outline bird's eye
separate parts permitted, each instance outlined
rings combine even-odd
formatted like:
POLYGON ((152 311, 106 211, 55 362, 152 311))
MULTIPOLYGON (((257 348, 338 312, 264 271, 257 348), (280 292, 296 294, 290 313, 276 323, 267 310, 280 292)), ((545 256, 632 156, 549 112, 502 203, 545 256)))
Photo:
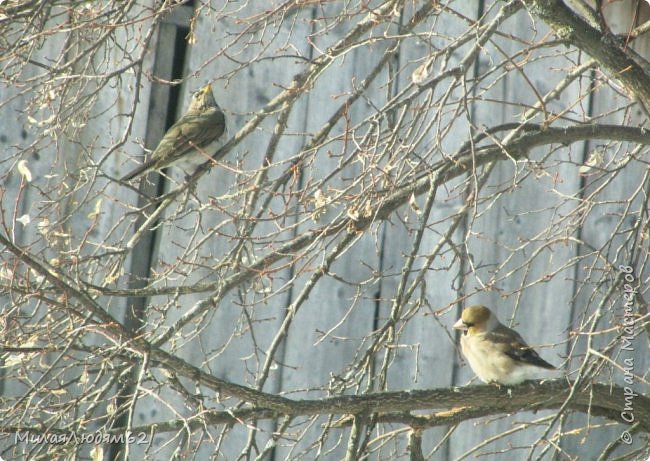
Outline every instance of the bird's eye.
POLYGON ((474 326, 474 323, 470 322, 463 321, 463 324, 467 327, 469 328, 470 327, 474 326))

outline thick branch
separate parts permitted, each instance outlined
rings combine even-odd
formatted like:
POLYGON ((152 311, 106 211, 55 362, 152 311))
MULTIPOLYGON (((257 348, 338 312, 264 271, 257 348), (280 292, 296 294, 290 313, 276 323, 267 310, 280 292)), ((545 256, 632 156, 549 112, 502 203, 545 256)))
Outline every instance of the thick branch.
POLYGON ((522 0, 532 14, 540 18, 555 31, 557 35, 585 52, 591 56, 629 91, 630 95, 636 96, 646 109, 650 109, 650 77, 644 70, 641 65, 626 53, 621 42, 613 35, 605 35, 593 27, 573 11, 561 0, 522 0))
MULTIPOLYGON (((264 408, 251 408, 220 412, 210 412, 189 420, 178 420, 157 424, 157 431, 172 431, 187 427, 200 428, 206 424, 239 424, 243 421, 277 418, 283 416, 340 415, 367 415, 378 413, 378 421, 404 424, 419 428, 450 425, 477 418, 526 411, 552 410, 560 407, 568 396, 574 384, 562 380, 540 383, 527 382, 508 389, 488 385, 470 386, 459 388, 388 392, 363 395, 348 395, 312 400, 288 401, 287 411, 280 412, 264 408), (411 415, 407 412, 430 409, 438 410, 427 415, 411 415)), ((576 393, 568 408, 595 416, 601 416, 616 422, 625 423, 620 416, 625 406, 626 389, 602 384, 593 384, 576 393)), ((642 431, 650 432, 650 398, 637 394, 628 400, 633 408, 634 419, 642 431)), ((150 426, 131 429, 135 432, 149 432, 150 426)), ((352 420, 343 419, 337 425, 349 425, 352 420)))

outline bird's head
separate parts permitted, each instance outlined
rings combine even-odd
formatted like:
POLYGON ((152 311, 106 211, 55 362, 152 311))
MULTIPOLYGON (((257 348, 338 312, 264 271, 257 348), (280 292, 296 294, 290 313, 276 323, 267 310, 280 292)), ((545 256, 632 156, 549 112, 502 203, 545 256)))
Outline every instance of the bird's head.
POLYGON ((218 107, 213 95, 211 82, 207 84, 197 91, 193 93, 188 112, 201 111, 210 108, 218 107))
POLYGON ((453 325, 453 328, 463 331, 471 335, 491 330, 498 321, 496 318, 488 308, 482 305, 473 305, 464 309, 459 320, 453 325))

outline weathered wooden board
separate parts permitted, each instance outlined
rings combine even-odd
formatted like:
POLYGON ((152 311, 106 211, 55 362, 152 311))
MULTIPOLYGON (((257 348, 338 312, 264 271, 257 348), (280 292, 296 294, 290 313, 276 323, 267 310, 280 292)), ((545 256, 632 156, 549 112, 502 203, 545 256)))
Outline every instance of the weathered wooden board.
MULTIPOLYGON (((139 76, 135 71, 121 75, 118 84, 108 76, 144 52, 140 42, 133 39, 139 26, 150 21, 117 31, 115 39, 126 44, 123 48, 100 46, 102 58, 88 67, 88 61, 81 56, 70 68, 62 65, 88 42, 83 40, 66 42, 66 34, 44 35, 42 45, 29 55, 30 63, 15 62, 13 69, 22 69, 11 85, 0 84, 1 113, 0 136, 2 191, 2 219, 12 241, 35 256, 39 263, 56 271, 60 269, 85 283, 114 287, 120 270, 113 273, 115 258, 100 258, 120 244, 131 228, 123 218, 123 204, 134 194, 108 179, 117 172, 125 155, 134 155, 140 148, 135 140, 144 138, 147 107, 136 103, 148 97, 148 88, 139 88, 139 76), (17 163, 24 160, 33 179, 27 183, 18 172, 17 163), (65 69, 56 79, 48 77, 49 65, 54 69, 59 65, 65 69), (72 104, 80 94, 85 105, 72 104), (103 78, 97 78, 88 72, 89 67, 103 78), (23 226, 14 220, 29 217, 23 226), (74 47, 65 54, 62 50, 66 45, 74 47), (96 264, 87 262, 97 257, 96 264), (76 74, 78 79, 66 78, 76 74)), ((99 377, 93 359, 88 361, 88 367, 69 366, 71 357, 79 358, 75 351, 4 355, 0 393, 4 396, 24 395, 32 386, 20 376, 23 370, 29 369, 28 378, 52 390, 51 394, 39 393, 38 404, 25 413, 22 409, 3 406, 3 425, 46 424, 43 409, 64 399, 87 393, 91 387, 107 386, 106 376, 99 377)), ((3 343, 12 347, 40 347, 56 349, 56 338, 71 338, 66 309, 56 309, 44 299, 3 294, 0 300, 0 310, 3 321, 3 343)), ((53 451, 60 447, 46 444, 16 443, 15 434, 8 434, 0 439, 0 450, 7 459, 19 459, 27 453, 32 457, 53 451)), ((97 419, 106 414, 108 401, 93 402, 84 399, 77 410, 81 417, 80 431, 91 433, 98 428, 97 419)), ((98 297, 97 301, 118 320, 123 320, 124 298, 98 297)), ((49 21, 42 25, 44 31, 66 19, 64 12, 56 6, 49 21)), ((83 343, 89 347, 105 345, 105 339, 87 333, 83 343)), ((29 270, 29 283, 47 284, 35 270, 29 270)), ((86 456, 93 445, 84 444, 78 454, 86 456)), ((12 275, 5 272, 2 283, 9 283, 12 275)), ((3 248, 3 263, 12 259, 3 248)), ((143 68, 151 64, 143 55, 143 68)), ((130 13, 140 14, 142 10, 138 7, 130 13)), ((15 275, 25 276, 20 268, 15 275)))
MULTIPOLYGON (((571 312, 573 287, 572 270, 565 265, 578 251, 572 234, 564 235, 560 219, 575 207, 575 203, 562 197, 574 195, 579 191, 580 181, 575 168, 566 162, 572 146, 550 153, 548 148, 533 150, 527 160, 501 161, 496 164, 480 193, 478 206, 469 212, 466 223, 467 247, 471 263, 467 265, 464 287, 465 305, 482 304, 489 306, 503 323, 514 328, 551 363, 561 366, 571 312)), ((517 65, 506 60, 524 47, 511 40, 495 39, 486 44, 479 56, 477 74, 481 81, 474 94, 473 123, 477 130, 507 123, 521 123, 528 108, 538 102, 538 95, 545 96, 564 77, 563 73, 548 70, 563 67, 563 58, 553 58, 552 54, 541 51, 530 56, 515 56, 514 61, 522 61, 520 70, 505 74, 496 69, 517 65), (511 105, 495 102, 489 101, 509 101, 511 105)), ((548 446, 537 441, 547 429, 547 425, 535 423, 553 415, 549 412, 534 414, 521 413, 508 417, 470 421, 460 424, 451 438, 449 458, 478 459, 481 455, 500 452, 514 446, 512 456, 524 459, 531 451, 538 457, 548 446), (516 431, 517 435, 504 437, 511 431, 516 431)), ((526 44, 544 36, 543 25, 533 30, 527 11, 521 11, 499 27, 526 44)), ((547 102, 545 109, 548 113, 559 113, 577 94, 577 88, 570 88, 556 101, 547 102)), ((465 362, 456 377, 458 384, 480 382, 465 362)), ((531 119, 530 123, 543 123, 543 113, 531 119)))
MULTIPOLYGON (((623 330, 624 321, 639 317, 644 305, 637 296, 629 303, 623 298, 626 293, 623 283, 629 282, 640 293, 647 292, 643 281, 650 277, 650 272, 639 273, 638 269, 647 258, 648 243, 638 239, 637 217, 628 210, 642 210, 648 199, 639 191, 648 180, 647 164, 638 160, 648 158, 647 148, 635 152, 634 146, 595 140, 588 143, 584 161, 595 156, 603 159, 583 174, 583 190, 581 195, 585 218, 580 230, 580 260, 576 270, 576 279, 583 285, 576 291, 571 326, 572 331, 599 332, 593 335, 583 334, 571 341, 571 369, 590 376, 597 373, 597 380, 627 387, 632 392, 647 395, 650 388, 647 384, 650 367, 647 333, 637 324, 631 336, 623 330), (593 354, 614 350, 610 360, 599 359, 593 354), (583 367, 586 354, 592 362, 599 361, 598 367, 583 367), (632 270, 622 271, 619 266, 629 266, 632 270), (624 280, 625 274, 633 280, 624 280), (622 334, 629 338, 623 341, 622 334), (630 309, 626 314, 626 303, 630 309)), ((583 457, 605 452, 609 445, 619 441, 619 447, 608 455, 613 458, 643 447, 645 442, 639 435, 632 435, 631 444, 621 443, 623 432, 629 430, 629 421, 620 420, 619 424, 578 413, 567 416, 564 428, 590 427, 588 436, 584 431, 563 439, 562 446, 567 452, 583 457), (587 435, 590 441, 587 448, 584 439, 587 435)), ((637 125, 643 123, 645 116, 636 105, 625 111, 620 109, 630 102, 627 98, 604 83, 610 76, 597 72, 594 76, 595 89, 591 109, 592 116, 600 123, 637 125)), ((606 10, 607 23, 613 32, 624 34, 632 27, 637 6, 635 2, 626 1, 607 5, 606 10)), ((648 43, 646 38, 634 42, 634 49, 647 57, 648 43)), ((626 402, 621 402, 621 411, 625 410, 626 402)), ((634 398, 628 403, 634 408, 634 398)))
MULTIPOLYGON (((192 198, 175 202, 167 211, 157 244, 156 271, 174 270, 187 274, 176 279, 174 284, 214 283, 229 274, 229 265, 249 264, 283 237, 273 220, 269 220, 270 211, 282 212, 281 199, 273 199, 265 206, 259 199, 254 205, 253 214, 261 212, 262 220, 251 223, 255 228, 247 238, 241 232, 243 214, 247 198, 244 190, 252 191, 256 170, 265 165, 264 160, 273 131, 276 117, 271 116, 201 179, 192 198), (234 261, 228 258, 243 239, 249 239, 234 261), (269 235, 268 248, 261 242, 269 235)), ((228 7, 237 11, 222 10, 217 1, 210 8, 204 7, 196 10, 193 33, 198 40, 190 46, 187 64, 188 77, 182 85, 184 97, 207 82, 212 82, 216 100, 226 113, 229 138, 283 88, 288 86, 299 68, 293 64, 300 60, 291 53, 308 54, 306 44, 298 45, 289 52, 282 46, 306 35, 304 13, 295 18, 298 24, 286 23, 276 30, 260 31, 258 37, 267 47, 265 51, 235 38, 249 26, 239 18, 253 18, 260 5, 242 9, 234 5, 228 7), (236 60, 229 60, 224 51, 236 60), (206 41, 200 37, 215 37, 206 41)), ((240 285, 177 334, 165 346, 185 359, 223 379, 272 392, 279 391, 280 370, 274 362, 267 378, 261 379, 268 349, 286 313, 289 287, 284 284, 291 277, 288 269, 282 269, 240 285), (253 304, 265 297, 269 299, 261 304, 253 304)), ((255 427, 218 428, 195 432, 185 447, 173 432, 160 434, 149 452, 163 459, 177 449, 188 450, 203 458, 217 455, 217 459, 236 459, 242 451, 263 449, 274 429, 274 422, 261 422, 255 427)), ((173 392, 161 392, 169 407, 165 408, 151 398, 144 398, 139 405, 137 425, 178 418, 190 413, 173 392)), ((197 304, 214 295, 214 290, 177 297, 162 317, 152 317, 151 322, 161 329, 174 324, 197 304)), ((290 167, 287 157, 298 150, 303 141, 300 136, 285 136, 280 139, 268 176, 274 179, 290 167)), ((298 101, 289 118, 289 129, 302 132, 306 101, 298 101)), ((209 390, 203 390, 202 403, 209 409, 229 408, 231 404, 209 390)), ((171 169, 168 190, 183 180, 183 173, 171 169)), ((152 305, 169 306, 171 297, 153 297, 152 305)), ((194 384, 183 381, 189 391, 194 392, 194 384)), ((142 455, 146 447, 135 447, 142 455)), ((289 228, 285 237, 294 233, 289 228)))
MULTIPOLYGON (((377 267, 378 258, 375 232, 354 235, 354 229, 341 231, 337 237, 316 242, 315 257, 294 281, 290 305, 295 312, 281 356, 282 370, 282 391, 295 398, 317 398, 333 393, 350 393, 359 376, 349 365, 365 351, 366 336, 372 331, 375 314, 375 295, 377 287, 371 268, 377 267), (325 262, 336 249, 337 242, 350 237, 356 241, 335 263, 328 267, 325 262), (317 276, 318 281, 306 300, 302 300, 302 293, 317 276)), ((325 227, 337 218, 361 210, 352 210, 346 200, 346 195, 359 193, 360 189, 355 183, 361 173, 366 155, 357 145, 365 134, 366 126, 354 128, 373 112, 372 106, 382 106, 386 100, 385 77, 382 72, 371 86, 374 90, 367 93, 367 100, 360 99, 346 109, 344 122, 338 121, 330 136, 342 137, 319 148, 303 171, 304 184, 313 186, 308 188, 311 197, 321 194, 329 202, 322 216, 315 216, 298 227, 298 234, 314 228, 325 227), (360 160, 341 167, 342 160, 356 155, 360 160), (328 181, 316 186, 322 179, 332 176, 328 181)), ((303 115, 305 124, 302 128, 307 134, 307 140, 321 129, 327 121, 364 80, 386 51, 387 41, 378 40, 367 47, 356 49, 333 61, 307 95, 303 115)), ((327 429, 328 417, 298 419, 291 429, 302 437, 298 445, 281 444, 276 451, 277 459, 294 459, 299 455, 307 459, 343 459, 345 452, 349 429, 327 429)), ((343 38, 355 24, 339 19, 343 5, 332 4, 314 9, 316 17, 330 18, 315 24, 310 33, 311 51, 313 58, 321 55, 343 38), (326 33, 319 29, 327 22, 334 24, 326 33)))
MULTIPOLYGON (((414 204, 402 207, 390 221, 382 226, 381 271, 379 325, 383 326, 392 317, 397 319, 395 339, 376 354, 376 367, 379 371, 385 359, 390 361, 386 390, 396 390, 447 387, 453 385, 459 355, 455 341, 455 333, 450 327, 456 314, 455 306, 461 296, 461 263, 458 250, 449 246, 462 241, 464 216, 460 211, 464 204, 463 189, 464 177, 437 189, 430 213, 425 213, 430 194, 414 198, 414 204), (410 272, 405 278, 410 255, 415 256, 410 272), (420 233, 422 241, 414 248, 420 233)), ((455 78, 444 79, 433 88, 424 90, 408 109, 406 127, 424 136, 411 160, 416 165, 418 157, 424 160, 420 173, 447 155, 451 156, 465 143, 471 130, 464 116, 454 112, 451 107, 462 95, 463 89, 455 78)), ((396 91, 415 90, 442 71, 458 66, 470 46, 461 47, 445 59, 444 50, 469 30, 463 22, 444 21, 441 15, 424 22, 409 39, 401 43, 396 91), (428 61, 430 72, 420 83, 414 84, 417 74, 428 61)), ((447 435, 449 427, 425 430, 422 436, 422 451, 433 459, 444 459, 449 449, 447 435)), ((379 455, 387 459, 409 459, 408 432, 404 431, 395 441, 382 447, 379 455)), ((467 18, 476 17, 479 2, 464 2, 454 7, 467 18)), ((378 428, 378 436, 403 429, 400 425, 387 425, 378 428)), ((408 5, 402 14, 404 23, 411 17, 417 5, 408 5)), ((418 136, 413 134, 403 140, 405 145, 418 136)))

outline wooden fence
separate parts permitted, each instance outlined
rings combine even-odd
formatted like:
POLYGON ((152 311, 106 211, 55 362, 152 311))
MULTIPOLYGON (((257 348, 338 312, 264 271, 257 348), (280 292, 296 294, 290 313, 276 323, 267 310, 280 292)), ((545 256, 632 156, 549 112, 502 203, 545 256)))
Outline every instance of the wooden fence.
MULTIPOLYGON (((639 395, 648 391, 647 305, 648 255, 648 155, 643 142, 624 142, 605 129, 580 141, 539 143, 529 151, 480 151, 528 133, 591 124, 638 127, 646 118, 612 76, 516 2, 276 2, 252 1, 160 5, 154 2, 128 6, 114 39, 103 41, 102 28, 64 30, 65 21, 54 14, 43 25, 63 32, 46 36, 12 80, 7 60, 0 89, 3 234, 87 296, 104 311, 158 347, 222 380, 293 399, 401 390, 446 388, 479 384, 461 356, 452 327, 463 305, 485 303, 571 378, 632 387, 639 395), (151 221, 151 196, 179 190, 186 178, 173 168, 139 188, 116 181, 151 149, 186 108, 190 92, 210 81, 229 121, 229 137, 242 136, 194 186, 166 202, 158 219, 151 221), (631 265, 637 290, 633 350, 621 349, 624 304, 619 265, 631 265), (467 148, 474 163, 459 175, 452 169, 467 148), (391 204, 401 186, 419 181, 421 185, 391 204), (599 146, 603 160, 590 170, 584 164, 599 146), (59 68, 50 58, 66 55, 72 64, 59 68), (633 386, 625 379, 628 360, 633 361, 633 386), (94 39, 103 53, 88 52, 94 39)), ((65 310, 66 303, 83 306, 52 289, 52 281, 34 266, 12 266, 20 256, 7 250, 3 263, 5 346, 42 347, 44 354, 5 350, 2 391, 4 429, 63 425, 87 411, 88 419, 77 429, 98 430, 128 424, 136 433, 145 429, 147 444, 130 444, 128 459, 354 459, 354 448, 374 459, 410 459, 409 425, 368 420, 358 446, 350 449, 351 423, 336 415, 261 418, 228 425, 210 423, 204 412, 236 411, 242 403, 181 373, 175 375, 145 354, 130 356, 128 340, 121 344, 102 329, 107 326, 94 315, 82 321, 65 310), (87 399, 62 420, 54 421, 47 410, 102 387, 102 396, 87 399), (40 385, 56 382, 62 387, 43 397, 40 385), (30 410, 11 409, 23 394, 30 410), (48 302, 35 295, 46 289, 48 302)), ((427 459, 597 459, 629 425, 583 412, 546 410, 485 417, 424 429, 421 446, 427 459)), ((631 1, 607 7, 608 28, 622 34, 633 24, 631 1)), ((0 439, 0 457, 46 455, 47 450, 15 442, 14 433, 0 439)), ((99 4, 57 10, 73 24, 103 20, 99 4)), ((618 455, 644 446, 642 430, 631 445, 612 447, 618 455)), ((127 448, 104 445, 104 460, 127 448)), ((633 49, 647 57, 641 38, 633 49)))

